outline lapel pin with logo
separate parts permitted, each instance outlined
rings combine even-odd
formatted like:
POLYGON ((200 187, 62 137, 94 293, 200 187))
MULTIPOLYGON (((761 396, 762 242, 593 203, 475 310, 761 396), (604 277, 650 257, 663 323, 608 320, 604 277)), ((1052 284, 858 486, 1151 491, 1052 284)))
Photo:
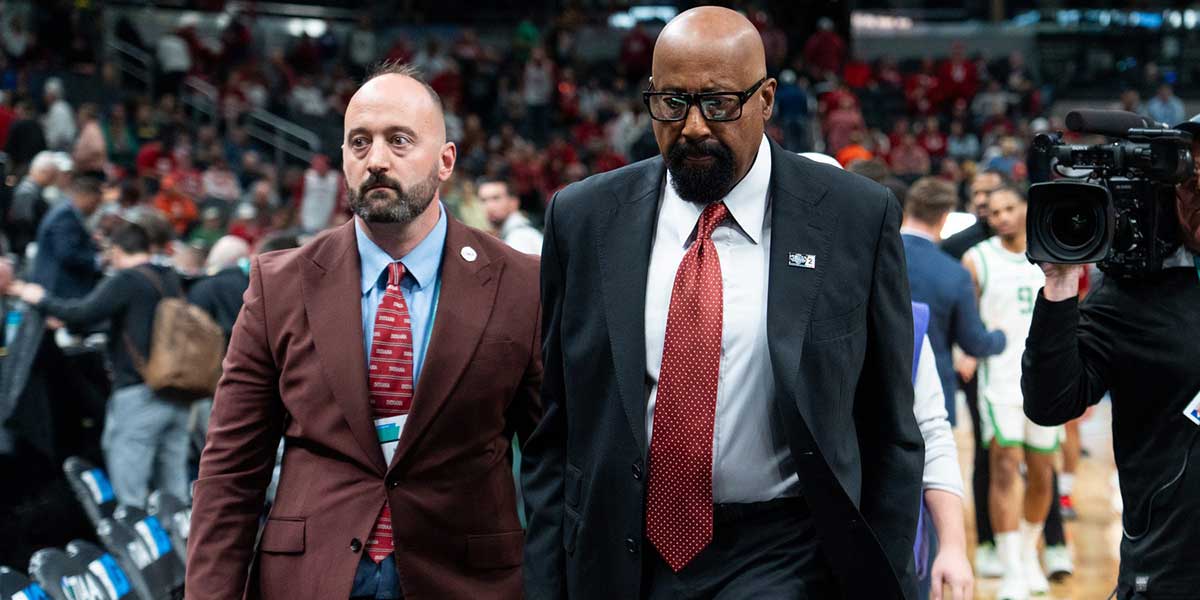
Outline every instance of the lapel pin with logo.
POLYGON ((474 262, 477 258, 477 253, 475 249, 469 246, 466 246, 461 249, 460 255, 468 262, 474 262))
POLYGON ((788 253, 788 266, 809 269, 815 269, 816 255, 798 253, 788 253))

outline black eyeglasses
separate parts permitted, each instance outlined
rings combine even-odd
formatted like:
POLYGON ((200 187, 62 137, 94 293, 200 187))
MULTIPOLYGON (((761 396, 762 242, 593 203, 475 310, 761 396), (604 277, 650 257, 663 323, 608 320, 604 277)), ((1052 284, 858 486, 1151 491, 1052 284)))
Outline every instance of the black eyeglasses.
POLYGON ((706 120, 718 122, 733 121, 740 119, 743 106, 768 78, 764 77, 743 92, 714 92, 696 93, 644 91, 643 98, 652 119, 665 122, 674 122, 684 120, 693 104, 699 106, 701 113, 706 120))

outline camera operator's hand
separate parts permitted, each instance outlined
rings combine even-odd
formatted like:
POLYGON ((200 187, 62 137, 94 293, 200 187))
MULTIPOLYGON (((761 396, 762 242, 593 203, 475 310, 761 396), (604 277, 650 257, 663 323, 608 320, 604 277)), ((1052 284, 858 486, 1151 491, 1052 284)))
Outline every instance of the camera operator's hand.
POLYGON ((1044 263, 1038 263, 1046 278, 1043 293, 1046 299, 1052 302, 1056 302, 1079 297, 1079 282, 1084 269, 1084 265, 1071 265, 1044 263))
POLYGON ((1194 252, 1200 252, 1200 180, 1195 176, 1200 170, 1200 141, 1194 141, 1192 145, 1193 158, 1196 168, 1191 178, 1176 187, 1176 207, 1182 238, 1185 245, 1194 252))

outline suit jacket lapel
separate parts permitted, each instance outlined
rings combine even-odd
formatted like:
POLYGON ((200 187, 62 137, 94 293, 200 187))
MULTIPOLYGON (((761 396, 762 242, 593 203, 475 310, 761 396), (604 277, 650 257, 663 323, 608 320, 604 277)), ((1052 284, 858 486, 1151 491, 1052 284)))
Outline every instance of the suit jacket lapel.
POLYGON ((647 161, 640 176, 634 174, 630 185, 618 191, 609 218, 601 224, 597 237, 601 271, 603 301, 612 349, 617 388, 633 434, 643 452, 646 448, 645 414, 647 397, 646 386, 646 361, 644 311, 648 270, 656 220, 659 194, 665 171, 662 159, 647 161))
POLYGON ((386 468, 378 443, 370 410, 363 340, 359 257, 355 238, 354 221, 350 221, 322 241, 302 270, 302 285, 305 307, 314 345, 329 388, 343 411, 351 433, 364 452, 367 459, 381 476, 386 468))
POLYGON ((810 422, 808 398, 798 398, 798 374, 802 351, 814 303, 828 268, 823 259, 827 257, 836 214, 821 203, 827 188, 805 176, 806 162, 772 143, 772 238, 769 262, 768 305, 767 325, 769 350, 775 377, 789 397, 793 399, 806 422, 810 422), (815 268, 811 269, 789 266, 789 254, 808 254, 816 257, 815 268))
POLYGON ((426 349, 421 375, 417 383, 412 409, 405 424, 388 472, 404 461, 449 398, 453 389, 465 371, 479 343, 492 311, 504 262, 502 256, 489 256, 473 231, 449 215, 447 233, 440 269, 441 287, 429 345, 426 349), (473 261, 467 261, 460 252, 467 246, 474 248, 478 257, 473 261))

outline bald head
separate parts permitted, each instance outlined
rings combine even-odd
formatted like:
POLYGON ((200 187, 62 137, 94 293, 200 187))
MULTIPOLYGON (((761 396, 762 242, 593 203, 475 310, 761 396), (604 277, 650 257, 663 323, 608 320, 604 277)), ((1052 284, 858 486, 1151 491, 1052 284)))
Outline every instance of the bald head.
POLYGON ((368 222, 406 226, 421 216, 436 217, 437 205, 433 202, 440 184, 451 176, 456 157, 454 143, 447 142, 444 118, 438 97, 419 77, 415 70, 399 65, 385 63, 353 96, 347 106, 344 125, 343 166, 349 202, 356 215, 368 222))
POLYGON ((695 63, 703 64, 715 78, 722 78, 727 83, 748 79, 739 89, 743 89, 766 75, 765 52, 760 34, 750 21, 740 13, 723 7, 706 6, 690 9, 675 17, 661 31, 654 48, 652 74, 656 81, 662 71, 670 71, 682 64, 695 63))
POLYGON ((661 105, 688 106, 682 120, 653 122, 654 133, 678 194, 684 199, 703 204, 720 200, 744 177, 754 163, 763 139, 765 124, 772 114, 776 80, 766 78, 765 52, 760 34, 746 17, 729 9, 717 7, 700 7, 683 12, 663 28, 654 47, 651 84, 652 92, 679 93, 666 102, 663 95, 648 97, 661 105), (723 109, 709 112, 713 120, 706 118, 700 107, 700 102, 723 109), (697 97, 691 94, 723 94, 697 97))

